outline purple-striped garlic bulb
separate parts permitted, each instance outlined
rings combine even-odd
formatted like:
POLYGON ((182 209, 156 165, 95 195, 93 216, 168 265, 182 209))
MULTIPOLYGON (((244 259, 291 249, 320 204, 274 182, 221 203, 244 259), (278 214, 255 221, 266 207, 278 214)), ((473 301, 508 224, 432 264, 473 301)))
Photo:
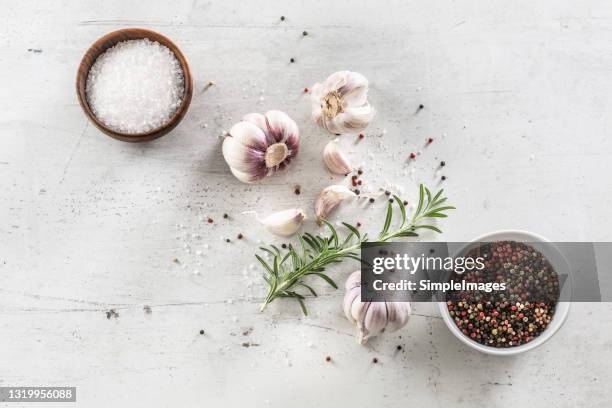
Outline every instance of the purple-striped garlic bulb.
POLYGON ((312 116, 315 122, 329 132, 334 134, 353 133, 361 131, 367 127, 373 118, 374 110, 368 102, 368 80, 361 74, 349 71, 340 71, 332 74, 322 83, 317 83, 313 86, 311 94, 312 116))
POLYGON ((407 324, 411 310, 410 302, 361 302, 361 271, 355 271, 350 275, 345 284, 346 291, 343 303, 344 312, 349 321, 357 327, 358 331, 357 339, 359 344, 365 344, 369 338, 376 336, 384 332, 393 332, 401 328, 407 324))
POLYGON ((233 126, 223 142, 222 153, 232 172, 241 182, 252 183, 261 180, 279 170, 284 169, 297 154, 299 147, 299 130, 297 125, 286 113, 279 111, 269 111, 264 114, 252 113, 245 116, 242 121, 233 126))

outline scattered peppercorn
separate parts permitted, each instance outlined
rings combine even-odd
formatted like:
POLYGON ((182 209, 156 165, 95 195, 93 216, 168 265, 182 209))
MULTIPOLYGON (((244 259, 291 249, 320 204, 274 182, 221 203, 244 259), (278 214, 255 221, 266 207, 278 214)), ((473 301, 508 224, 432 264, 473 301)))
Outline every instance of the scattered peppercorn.
POLYGON ((227 237, 225 241, 228 243, 229 243, 232 241, 228 238, 227 237))
POLYGON ((356 195, 360 195, 360 190, 356 189, 355 188, 354 192, 356 195))
POLYGON ((374 203, 375 201, 375 199, 374 198, 370 198, 369 201, 370 203, 374 203))
POLYGON ((375 356, 372 360, 373 363, 376 364, 378 363, 378 360, 375 356))
POLYGON ((237 236, 237 240, 238 238, 239 240, 243 238, 243 234, 241 233, 240 232, 237 236))
POLYGON ((360 169, 357 171, 358 175, 362 175, 363 173, 364 172, 360 169))
POLYGON ((448 178, 444 175, 442 175, 441 178, 442 181, 444 181, 448 178))
POLYGON ((392 203, 395 201, 392 199, 387 200, 390 202, 388 203, 392 203))
POLYGON ((386 196, 390 196, 391 194, 391 192, 387 190, 386 189, 385 194, 386 196))
POLYGON ((295 186, 294 191, 294 192, 296 195, 300 195, 301 192, 300 187, 301 186, 295 186))
POLYGON ((309 92, 309 88, 305 87, 304 89, 304 93, 308 93, 309 92))
POLYGON ((286 243, 282 243, 281 247, 284 249, 288 248, 287 247, 287 244, 286 243))
POLYGON ((431 144, 432 143, 434 139, 430 137, 427 139, 427 144, 431 144))
POLYGON ((444 167, 446 165, 445 161, 441 161, 440 163, 440 167, 444 167))
POLYGON ((411 160, 412 159, 415 159, 416 157, 416 153, 412 152, 411 152, 409 156, 411 160))
POLYGON ((407 206, 408 205, 408 201, 404 200, 403 203, 404 206, 407 206))
POLYGON ((362 185, 362 180, 358 180, 357 183, 358 185, 362 185))
POLYGON ((285 21, 286 17, 285 16, 281 16, 280 19, 281 21, 285 21))
POLYGON ((363 133, 359 133, 358 138, 361 139, 359 140, 364 139, 365 135, 363 133))
POLYGON ((362 226, 363 225, 359 222, 357 222, 356 225, 358 228, 362 226))
POLYGON ((205 333, 205 332, 202 328, 199 332, 200 335, 204 335, 205 333))
POLYGON ((209 217, 207 220, 208 223, 211 224, 215 221, 213 219, 209 217))
POLYGON ((402 346, 401 345, 397 345, 396 349, 399 351, 403 350, 402 349, 402 346))
POLYGON ((331 356, 326 356, 325 359, 326 362, 331 362, 331 356))
POLYGON ((225 214, 224 212, 223 217, 225 219, 229 218, 229 216, 226 212, 225 214))
POLYGON ((307 31, 303 31, 302 35, 305 36, 309 35, 308 34, 308 32, 307 31))
POLYGON ((293 58, 290 58, 290 63, 294 63, 295 62, 295 58, 291 57, 293 58))
POLYGON ((419 111, 420 110, 424 109, 424 105, 422 104, 421 103, 418 107, 419 111))

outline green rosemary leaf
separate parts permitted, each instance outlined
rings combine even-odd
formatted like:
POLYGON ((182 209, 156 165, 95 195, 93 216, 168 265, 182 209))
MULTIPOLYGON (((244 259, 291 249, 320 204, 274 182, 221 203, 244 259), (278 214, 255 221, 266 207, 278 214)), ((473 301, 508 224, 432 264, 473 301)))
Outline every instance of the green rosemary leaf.
POLYGON ((438 232, 438 233, 442 233, 442 231, 438 228, 432 225, 419 225, 414 227, 416 228, 414 229, 422 229, 420 228, 429 229, 438 232))
POLYGON ((277 254, 268 248, 266 247, 260 247, 260 250, 264 251, 265 252, 266 252, 273 257, 277 256, 277 254))
POLYGON ((342 224, 354 234, 355 234, 358 240, 360 237, 360 233, 357 228, 356 228, 350 224, 346 223, 347 222, 342 222, 342 224))
POLYGON ((327 226, 330 231, 331 232, 334 246, 338 247, 338 236, 336 231, 334 227, 326 220, 322 220, 325 225, 327 226))
MULTIPOLYGON (((434 202, 435 202, 439 199, 438 198, 442 196, 444 189, 440 189, 435 195, 432 200, 434 202)), ((446 198, 443 199, 446 200, 446 198)))
POLYGON ((425 217, 444 218, 448 217, 447 216, 446 214, 434 212, 432 212, 430 213, 425 214, 425 217))
POLYGON ((303 241, 305 241, 315 252, 315 253, 320 251, 319 247, 318 246, 310 234, 306 233, 303 236, 302 234, 303 241))
POLYGON ((400 227, 404 226, 404 225, 406 221, 406 209, 404 204, 402 200, 396 195, 393 196, 400 210, 401 216, 401 222, 400 227))
POLYGON ((331 286, 336 289, 338 288, 337 284, 327 275, 323 273, 319 272, 313 272, 305 274, 308 275, 316 275, 323 279, 331 286))
POLYGON ((420 214, 424 204, 424 186, 422 183, 419 188, 419 200, 417 208, 414 214, 414 217, 416 217, 420 214))
POLYGON ((282 266, 287 260, 291 255, 291 251, 289 251, 282 259, 279 265, 282 266))
POLYGON ((388 232, 391 224, 392 218, 393 208, 392 203, 389 202, 387 205, 387 211, 384 225, 379 236, 382 237, 388 232))
POLYGON ((441 207, 435 208, 429 211, 434 212, 438 212, 447 210, 451 209, 455 209, 455 207, 453 206, 445 206, 441 207))
POLYGON ((307 316, 308 314, 305 304, 303 299, 297 298, 298 301, 304 315, 307 316))
POLYGON ((270 247, 274 250, 275 254, 273 254, 273 256, 276 255, 280 256, 281 254, 280 250, 279 249, 279 248, 274 245, 271 244, 270 247))
POLYGON ((271 275, 274 275, 274 271, 272 269, 259 255, 255 255, 257 259, 271 275))
POLYGON ((302 282, 297 283, 297 284, 306 288, 307 288, 314 297, 318 297, 317 293, 316 293, 312 287, 302 282))
POLYGON ((430 190, 426 187, 424 187, 425 192, 426 192, 428 206, 429 205, 432 203, 432 196, 430 190))
POLYGON ((415 232, 411 231, 403 231, 396 234, 394 235, 397 237, 415 237, 419 235, 415 232))

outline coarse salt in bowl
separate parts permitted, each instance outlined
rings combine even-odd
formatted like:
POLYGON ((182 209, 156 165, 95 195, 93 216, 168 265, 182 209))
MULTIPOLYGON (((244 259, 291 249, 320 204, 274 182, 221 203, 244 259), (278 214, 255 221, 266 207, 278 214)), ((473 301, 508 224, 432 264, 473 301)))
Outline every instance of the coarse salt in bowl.
POLYGON ((108 34, 94 43, 83 58, 77 77, 77 91, 82 108, 96 126, 108 135, 121 140, 133 142, 149 140, 162 136, 174 128, 184 116, 190 103, 192 92, 192 84, 189 68, 183 55, 171 41, 162 35, 149 30, 139 29, 123 29, 108 34))

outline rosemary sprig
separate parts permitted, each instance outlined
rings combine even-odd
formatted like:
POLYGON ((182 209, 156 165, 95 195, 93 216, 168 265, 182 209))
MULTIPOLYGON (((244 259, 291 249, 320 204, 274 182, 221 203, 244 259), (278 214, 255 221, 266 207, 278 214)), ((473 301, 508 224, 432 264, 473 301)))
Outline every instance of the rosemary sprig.
MULTIPOLYGON (((271 255, 272 261, 266 262, 260 255, 255 255, 264 268, 264 278, 269 287, 267 296, 261 307, 262 312, 272 301, 278 298, 292 298, 297 300, 304 314, 308 314, 305 304, 305 295, 297 292, 301 288, 316 297, 317 293, 305 280, 310 276, 315 276, 325 280, 328 284, 337 289, 337 285, 331 277, 325 273, 325 269, 328 265, 341 262, 345 258, 360 260, 360 245, 368 240, 367 234, 361 235, 356 227, 347 223, 342 223, 349 231, 348 235, 341 240, 336 229, 328 222, 323 220, 330 232, 329 237, 323 237, 306 233, 298 235, 299 249, 290 245, 284 253, 275 246, 261 247, 261 250, 271 255)), ((394 202, 389 202, 383 227, 376 242, 383 242, 402 237, 417 237, 419 229, 427 229, 442 233, 438 227, 421 222, 428 218, 447 218, 445 211, 456 208, 449 205, 443 205, 447 199, 443 194, 443 188, 434 195, 422 183, 419 188, 419 200, 418 205, 412 216, 408 217, 406 208, 399 196, 394 196, 394 202), (390 231, 393 218, 393 209, 395 203, 399 208, 400 216, 398 229, 390 231)))

